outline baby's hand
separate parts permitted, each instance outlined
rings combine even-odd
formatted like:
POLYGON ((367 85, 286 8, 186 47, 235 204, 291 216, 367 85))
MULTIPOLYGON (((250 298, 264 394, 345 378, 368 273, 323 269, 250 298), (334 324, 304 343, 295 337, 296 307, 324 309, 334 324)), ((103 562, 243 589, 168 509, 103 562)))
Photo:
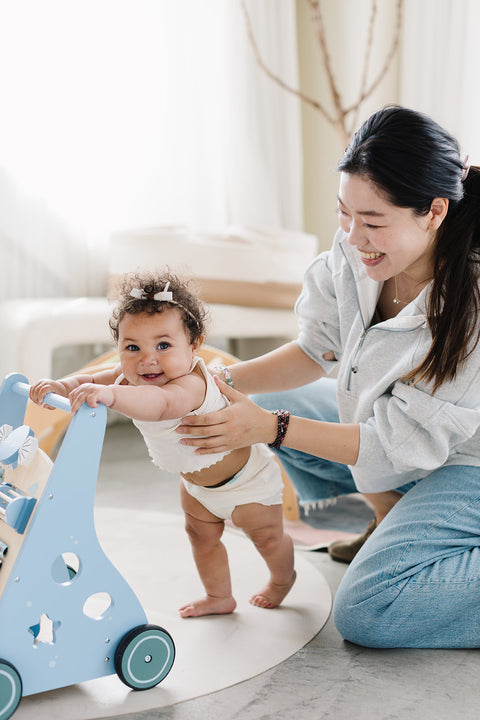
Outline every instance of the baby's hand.
MULTIPOLYGON (((32 401, 38 405, 42 405, 45 395, 51 392, 55 393, 64 397, 66 397, 66 391, 65 387, 62 383, 49 379, 41 379, 30 387, 29 396, 32 401)), ((48 405, 44 405, 44 407, 53 410, 54 408, 48 405)))
POLYGON ((90 383, 84 383, 70 392, 69 397, 71 405, 71 411, 73 415, 85 402, 92 408, 97 407, 100 402, 110 408, 114 401, 114 394, 112 386, 102 385, 90 383))

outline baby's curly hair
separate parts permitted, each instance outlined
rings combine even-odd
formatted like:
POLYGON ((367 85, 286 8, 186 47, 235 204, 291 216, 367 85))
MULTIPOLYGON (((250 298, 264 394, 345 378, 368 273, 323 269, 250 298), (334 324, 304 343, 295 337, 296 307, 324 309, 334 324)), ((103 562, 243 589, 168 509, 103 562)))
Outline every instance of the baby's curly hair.
POLYGON ((109 324, 114 340, 118 343, 119 333, 119 324, 126 314, 135 314, 144 313, 151 314, 160 313, 169 308, 177 308, 180 312, 191 343, 200 338, 205 332, 207 312, 200 300, 188 288, 189 281, 180 279, 169 270, 154 272, 137 272, 125 274, 120 281, 117 291, 119 295, 116 306, 110 319, 109 324), (172 293, 172 300, 155 300, 154 295, 165 290, 168 284, 168 291, 172 293), (137 298, 133 295, 131 291, 136 291, 137 298))

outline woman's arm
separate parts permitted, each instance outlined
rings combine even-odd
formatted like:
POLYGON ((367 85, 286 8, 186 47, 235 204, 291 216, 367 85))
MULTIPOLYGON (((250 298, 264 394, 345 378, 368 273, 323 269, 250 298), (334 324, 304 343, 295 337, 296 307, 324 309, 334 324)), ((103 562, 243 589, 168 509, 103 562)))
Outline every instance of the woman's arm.
POLYGON ((277 392, 294 388, 307 384, 325 375, 324 370, 313 360, 294 342, 290 342, 262 356, 229 366, 229 369, 235 388, 244 394, 277 392))
MULTIPOLYGON (((198 447, 197 454, 207 454, 226 451, 258 443, 273 443, 277 434, 277 416, 253 403, 249 398, 225 384, 217 381, 223 393, 231 402, 230 406, 222 410, 210 414, 183 418, 183 424, 176 431, 189 436, 181 440, 181 443, 198 447)), ((355 464, 359 453, 360 433, 359 425, 323 422, 292 416, 282 445, 332 461, 351 465, 355 464)))
POLYGON ((330 461, 350 465, 355 465, 359 454, 360 438, 360 428, 358 424, 348 424, 318 421, 299 417, 291 416, 285 439, 282 444, 286 447, 295 449, 330 461))

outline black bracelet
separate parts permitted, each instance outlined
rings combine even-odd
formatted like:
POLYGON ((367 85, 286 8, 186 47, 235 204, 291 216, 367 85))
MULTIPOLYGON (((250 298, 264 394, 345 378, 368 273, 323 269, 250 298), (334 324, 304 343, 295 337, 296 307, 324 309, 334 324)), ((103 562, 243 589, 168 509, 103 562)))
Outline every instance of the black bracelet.
POLYGON ((285 410, 276 410, 272 413, 277 415, 277 434, 275 439, 272 443, 268 443, 268 446, 275 449, 275 450, 279 450, 285 438, 287 431, 289 423, 290 417, 290 412, 285 410))

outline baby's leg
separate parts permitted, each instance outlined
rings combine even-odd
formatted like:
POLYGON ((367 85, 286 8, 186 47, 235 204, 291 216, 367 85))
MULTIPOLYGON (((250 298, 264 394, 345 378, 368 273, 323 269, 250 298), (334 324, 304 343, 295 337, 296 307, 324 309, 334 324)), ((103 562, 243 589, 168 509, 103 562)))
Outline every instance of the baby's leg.
POLYGON ((290 536, 283 531, 283 513, 281 505, 266 506, 258 503, 251 503, 244 505, 237 506, 232 514, 232 520, 236 526, 240 527, 251 540, 265 561, 270 571, 270 579, 264 588, 250 598, 251 603, 259 607, 271 609, 277 607, 288 593, 295 582, 296 574, 294 568, 294 559, 293 544, 290 536))
POLYGON ((193 617, 211 614, 224 614, 233 612, 236 606, 232 593, 230 574, 226 550, 221 540, 224 528, 224 521, 211 513, 185 490, 181 482, 181 497, 182 507, 185 513, 186 523, 185 527, 191 543, 195 563, 206 592, 205 597, 187 604, 179 609, 180 615, 184 617, 193 617))

